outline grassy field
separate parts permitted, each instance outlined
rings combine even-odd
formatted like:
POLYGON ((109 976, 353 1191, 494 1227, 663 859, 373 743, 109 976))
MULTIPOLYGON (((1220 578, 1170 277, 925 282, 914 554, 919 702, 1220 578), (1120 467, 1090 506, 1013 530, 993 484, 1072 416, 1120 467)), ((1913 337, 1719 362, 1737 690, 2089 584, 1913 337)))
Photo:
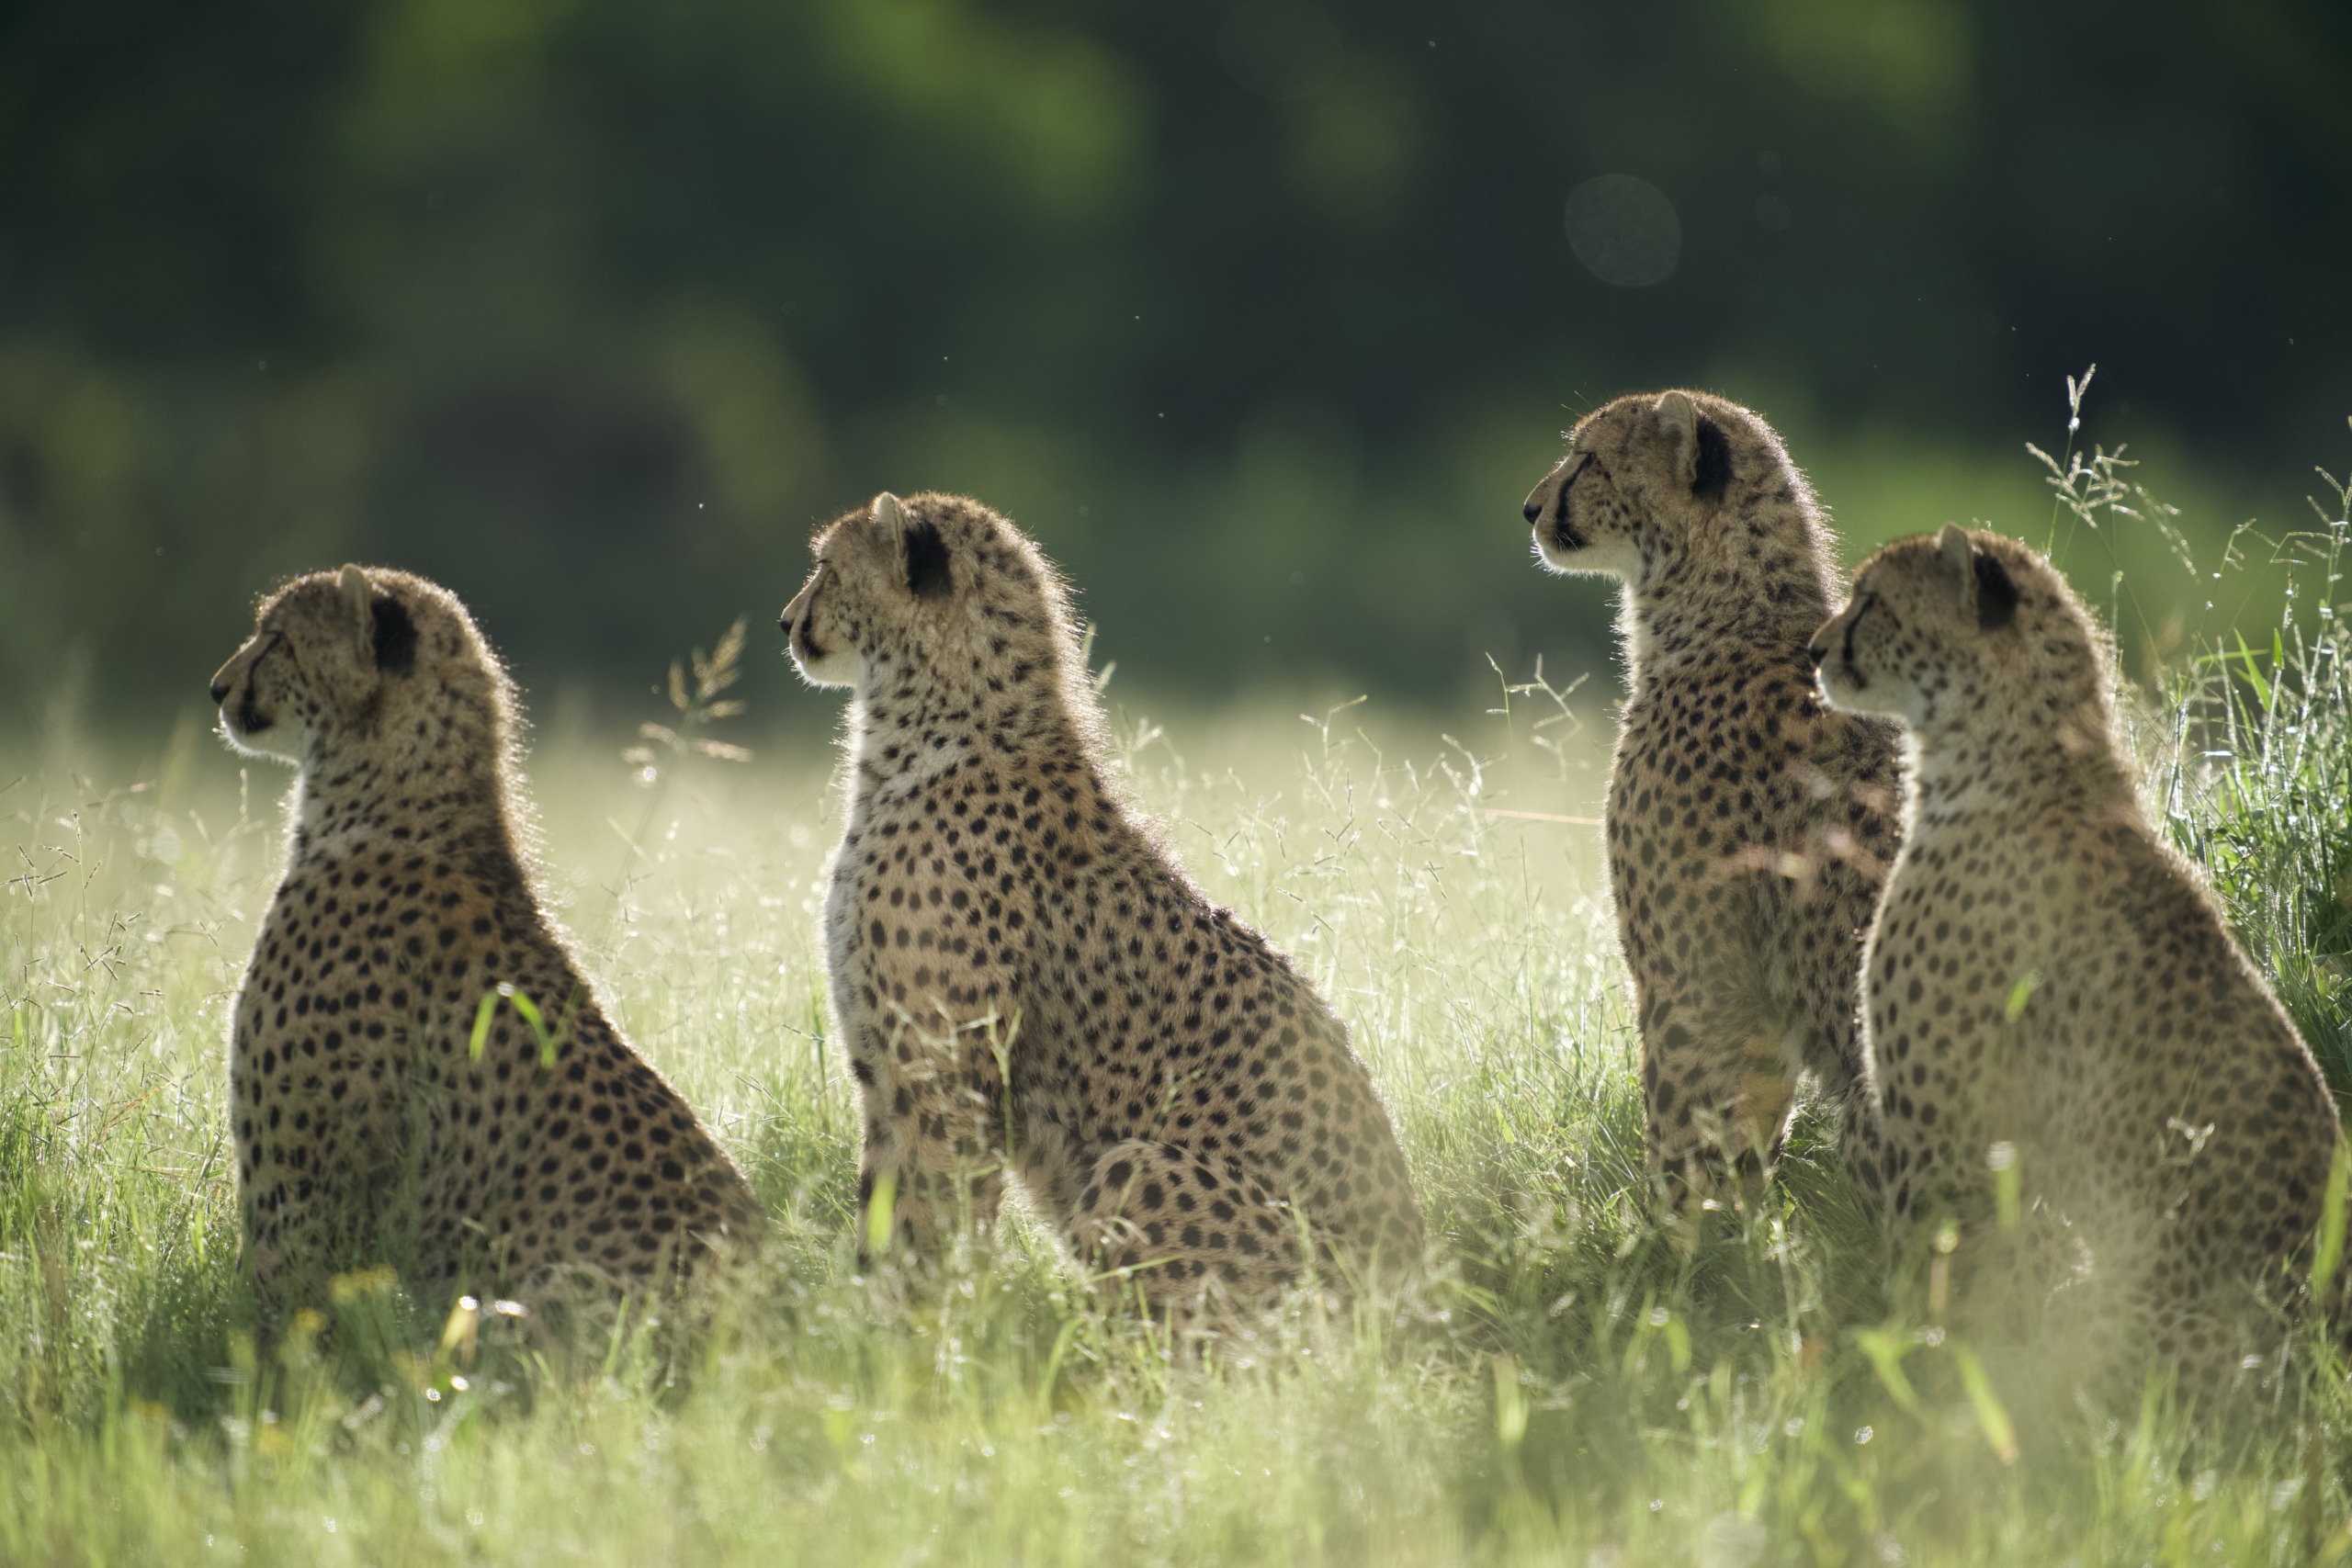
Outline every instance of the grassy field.
MULTIPOLYGON (((1333 995, 1394 1109, 1440 1245, 1430 1275, 1403 1294, 1335 1310, 1311 1293, 1217 1339, 1170 1338, 1083 1279, 1027 1224, 913 1295, 852 1269, 853 1095, 825 1030, 814 921, 822 857, 839 826, 825 750, 681 763, 648 789, 610 745, 559 739, 534 757, 549 886, 630 1036, 720 1128, 776 1222, 764 1266, 665 1322, 633 1314, 559 1332, 534 1317, 408 1299, 384 1272, 347 1276, 284 1335, 259 1340, 244 1288, 223 1108, 226 1009, 280 859, 282 771, 239 764, 193 721, 147 755, 55 740, 0 770, 9 867, 0 897, 0 1562, 2296 1562, 2346 1557, 2352 1385, 2327 1359, 2228 1430, 2193 1438, 2162 1395, 2105 1413, 2003 1386, 1881 1275, 1868 1215, 1808 1127, 1764 1207, 1695 1238, 1661 1224, 1644 1190, 1633 1045, 1596 845, 1606 719, 1499 682, 1493 708, 1435 723, 1354 708, 1308 722, 1281 711, 1120 725, 1125 771, 1206 887, 1271 931, 1333 995)), ((2150 805, 2207 864, 2340 1086, 2346 1081, 2352 918, 2352 738, 2333 622, 2309 620, 2318 642, 2279 641, 2145 709, 2150 805)))

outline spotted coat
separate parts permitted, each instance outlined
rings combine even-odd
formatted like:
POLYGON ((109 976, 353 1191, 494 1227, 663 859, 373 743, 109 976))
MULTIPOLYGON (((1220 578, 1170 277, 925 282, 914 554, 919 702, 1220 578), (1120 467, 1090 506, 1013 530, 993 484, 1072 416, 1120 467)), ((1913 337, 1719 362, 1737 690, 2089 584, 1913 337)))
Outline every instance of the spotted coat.
POLYGON ((1855 1014, 1860 942, 1897 839, 1897 737, 1886 720, 1830 713, 1818 699, 1804 647, 1833 600, 1828 533, 1808 486, 1762 418, 1704 393, 1626 396, 1586 417, 1568 436, 1569 454, 1526 501, 1541 559, 1556 571, 1613 575, 1623 584, 1620 624, 1631 683, 1609 779, 1604 824, 1611 888, 1634 990, 1651 1165, 1705 1187, 1729 1164, 1753 1180, 1785 1136, 1801 1079, 1810 1078, 1844 1124, 1847 1159, 1860 1175, 1875 1179, 1855 1014))
POLYGON ((225 735, 241 749, 297 764, 288 866, 261 926, 232 1012, 231 1103, 249 1259, 266 1299, 301 1299, 332 1269, 393 1259, 412 1266, 414 1283, 527 1292, 566 1274, 621 1284, 688 1267, 713 1244, 756 1229, 757 1214, 741 1176, 683 1100, 612 1028, 534 890, 518 842, 524 813, 508 744, 514 723, 509 682, 461 605, 444 590, 405 573, 354 568, 294 580, 262 605, 254 635, 212 682, 225 735), (478 1057, 473 1043, 485 997, 492 1010, 478 1057), (548 1040, 526 1021, 534 1008, 548 1040))
POLYGON ((992 1224, 1008 1173, 1085 1262, 1130 1274, 1150 1298, 1253 1294, 1294 1278, 1310 1250, 1334 1282, 1418 1258, 1422 1226, 1402 1153, 1373 1082, 1327 1002, 1263 936, 1201 894, 1125 802, 1111 775, 1057 577, 1031 543, 998 513, 957 496, 887 497, 834 523, 816 542, 817 570, 783 617, 796 660, 814 682, 854 686, 847 750, 847 823, 833 862, 824 923, 835 1021, 864 1102, 860 1235, 889 1234, 895 1250, 930 1257, 952 1223, 992 1224))
POLYGON ((2315 1062, 2189 863, 2149 828, 2115 731, 2106 639, 2061 575, 2030 548, 1998 535, 1954 528, 1888 547, 1862 567, 1850 603, 1813 641, 1826 694, 1840 708, 1899 716, 1916 750, 1904 843, 1869 939, 1862 995, 1885 1167, 1887 1223, 1900 1250, 1925 1223, 1956 1222, 1973 1250, 1997 1253, 1974 1307, 2065 1351, 2067 1371, 2121 1372, 2129 1397, 2144 1351, 2179 1360, 2187 1387, 2211 1390, 2278 1345, 2278 1308, 2292 1305, 2340 1138, 2337 1111, 2315 1062), (2001 1182, 2015 1181, 2020 1236, 2005 1239, 1998 1213, 2001 1182))

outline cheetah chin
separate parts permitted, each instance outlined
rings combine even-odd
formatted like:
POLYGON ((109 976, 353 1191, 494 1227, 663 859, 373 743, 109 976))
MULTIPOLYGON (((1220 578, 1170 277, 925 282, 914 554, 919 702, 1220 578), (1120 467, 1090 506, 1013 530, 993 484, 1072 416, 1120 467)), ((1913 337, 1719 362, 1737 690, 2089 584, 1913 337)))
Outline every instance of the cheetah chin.
POLYGON ((820 570, 813 574, 779 616, 778 626, 786 635, 787 652, 797 670, 810 685, 820 687, 856 687, 863 674, 863 664, 855 648, 831 639, 820 643, 815 626, 819 596, 826 586, 826 573, 820 570))
POLYGON ((255 639, 215 674, 208 692, 219 710, 218 731, 232 749, 243 754, 282 761, 299 761, 307 748, 308 737, 299 709, 295 726, 282 729, 277 722, 277 704, 264 697, 265 686, 274 686, 282 671, 276 667, 293 658, 279 636, 255 639))

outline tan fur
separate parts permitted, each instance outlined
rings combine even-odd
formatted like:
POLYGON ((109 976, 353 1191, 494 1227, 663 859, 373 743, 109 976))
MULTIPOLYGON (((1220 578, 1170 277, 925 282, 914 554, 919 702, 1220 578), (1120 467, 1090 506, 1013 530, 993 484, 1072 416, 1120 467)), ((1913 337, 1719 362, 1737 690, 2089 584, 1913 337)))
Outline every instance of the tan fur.
POLYGON ((1922 1220, 1954 1218, 1976 1257, 1987 1243, 2024 1272, 1987 1267, 1967 1310, 1984 1328, 2023 1313, 2026 1336, 2069 1374, 2129 1373, 2148 1351, 2179 1359, 2188 1387, 2209 1390, 2236 1374, 2241 1356, 2277 1348, 2275 1308, 2292 1302, 2339 1135, 2336 1111, 2312 1056, 2229 931, 2197 872, 2144 821, 2115 730, 2108 643, 2063 578, 2031 549, 1996 534, 1951 529, 1889 546, 1861 567, 1851 601, 1813 640, 1828 698, 1842 709, 1900 716, 1916 755, 1903 846, 1869 939, 1862 994, 1875 1108, 1882 1123, 1888 1224, 1900 1246, 1922 1220), (2025 1247, 2001 1241, 1989 1156, 2014 1160, 2025 1247))
POLYGON ((1128 1268, 1153 1299, 1263 1292, 1297 1273, 1302 1226, 1342 1272, 1418 1258, 1421 1223, 1399 1146, 1374 1089, 1329 1007, 1263 937, 1205 898, 1125 804, 1113 782, 1058 576, 1013 525, 972 500, 932 494, 878 500, 834 523, 815 541, 816 570, 783 617, 796 660, 815 682, 852 685, 847 826, 835 856, 825 920, 835 1021, 864 1100, 861 1236, 887 1190, 898 1247, 928 1256, 959 1205, 978 1227, 992 1224, 1010 1169, 1040 1213, 1091 1264, 1128 1268))
POLYGON ((1888 723, 1829 713, 1815 697, 1804 645, 1832 603, 1828 535, 1812 494, 1771 429, 1754 412, 1700 392, 1625 396, 1586 417, 1569 435, 1569 455, 1525 502, 1541 558, 1555 570, 1610 574, 1623 582, 1622 626, 1632 684, 1609 783, 1605 822, 1611 884, 1636 998, 1651 1166, 1694 1180, 1729 1163, 1754 1176, 1776 1151, 1792 1112, 1798 1081, 1808 1075, 1847 1123, 1849 1162, 1871 1175, 1866 1127, 1856 1124, 1860 1081, 1854 987, 1861 937, 1895 842, 1896 736, 1888 723))
POLYGON ((686 1266, 718 1238, 755 1228, 756 1213, 742 1178, 681 1099, 609 1024, 531 884, 519 840, 525 819, 510 745, 515 724, 509 682, 458 599, 422 578, 355 567, 294 580, 261 605, 254 635, 213 680, 225 734, 237 747, 297 765, 289 857, 235 1001, 231 1070, 232 1111, 250 1259, 266 1298, 300 1296, 324 1272, 410 1248, 427 1280, 519 1290, 570 1271, 626 1282, 686 1266), (552 1071, 543 1071, 538 1036, 503 998, 478 1062, 469 1053, 481 999, 503 985, 539 1009, 559 1049, 552 1071))

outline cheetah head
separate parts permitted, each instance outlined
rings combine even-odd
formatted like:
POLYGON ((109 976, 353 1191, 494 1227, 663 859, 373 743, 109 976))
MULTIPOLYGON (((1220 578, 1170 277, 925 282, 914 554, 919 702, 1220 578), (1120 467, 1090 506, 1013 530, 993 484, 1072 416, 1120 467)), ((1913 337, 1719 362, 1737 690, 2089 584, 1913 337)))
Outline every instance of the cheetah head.
POLYGON ((1742 468, 1734 451, 1757 421, 1735 405, 1702 393, 1672 390, 1620 398, 1586 417, 1568 435, 1566 457, 1532 491, 1522 507, 1540 560, 1555 572, 1611 574, 1638 586, 1649 564, 1664 553, 1682 553, 1699 545, 1742 468))
POLYGON ((286 583, 261 604, 252 637, 213 676, 209 694, 220 707, 221 732, 237 750, 298 763, 311 760, 322 740, 379 730, 413 704, 447 699, 472 686, 494 683, 488 655, 463 608, 447 592, 407 573, 347 565, 338 573, 314 572, 286 583), (471 654, 458 660, 476 679, 419 680, 420 656, 441 665, 453 654, 471 654))
POLYGON ((1061 668, 1068 636, 1061 584, 1041 554, 1010 522, 977 501, 929 492, 904 499, 885 492, 823 528, 812 543, 816 568, 779 618, 795 664, 812 685, 866 688, 878 679, 921 670, 933 681, 967 674, 995 682, 1061 668))
POLYGON ((2105 639, 2061 575, 2036 551, 2000 534, 1946 525, 1938 536, 1911 537, 1886 546, 1860 568, 1849 604, 1816 633, 1809 646, 1824 695, 1836 708, 1897 716, 1923 734, 2041 714, 2062 737, 2105 703, 2105 639))

